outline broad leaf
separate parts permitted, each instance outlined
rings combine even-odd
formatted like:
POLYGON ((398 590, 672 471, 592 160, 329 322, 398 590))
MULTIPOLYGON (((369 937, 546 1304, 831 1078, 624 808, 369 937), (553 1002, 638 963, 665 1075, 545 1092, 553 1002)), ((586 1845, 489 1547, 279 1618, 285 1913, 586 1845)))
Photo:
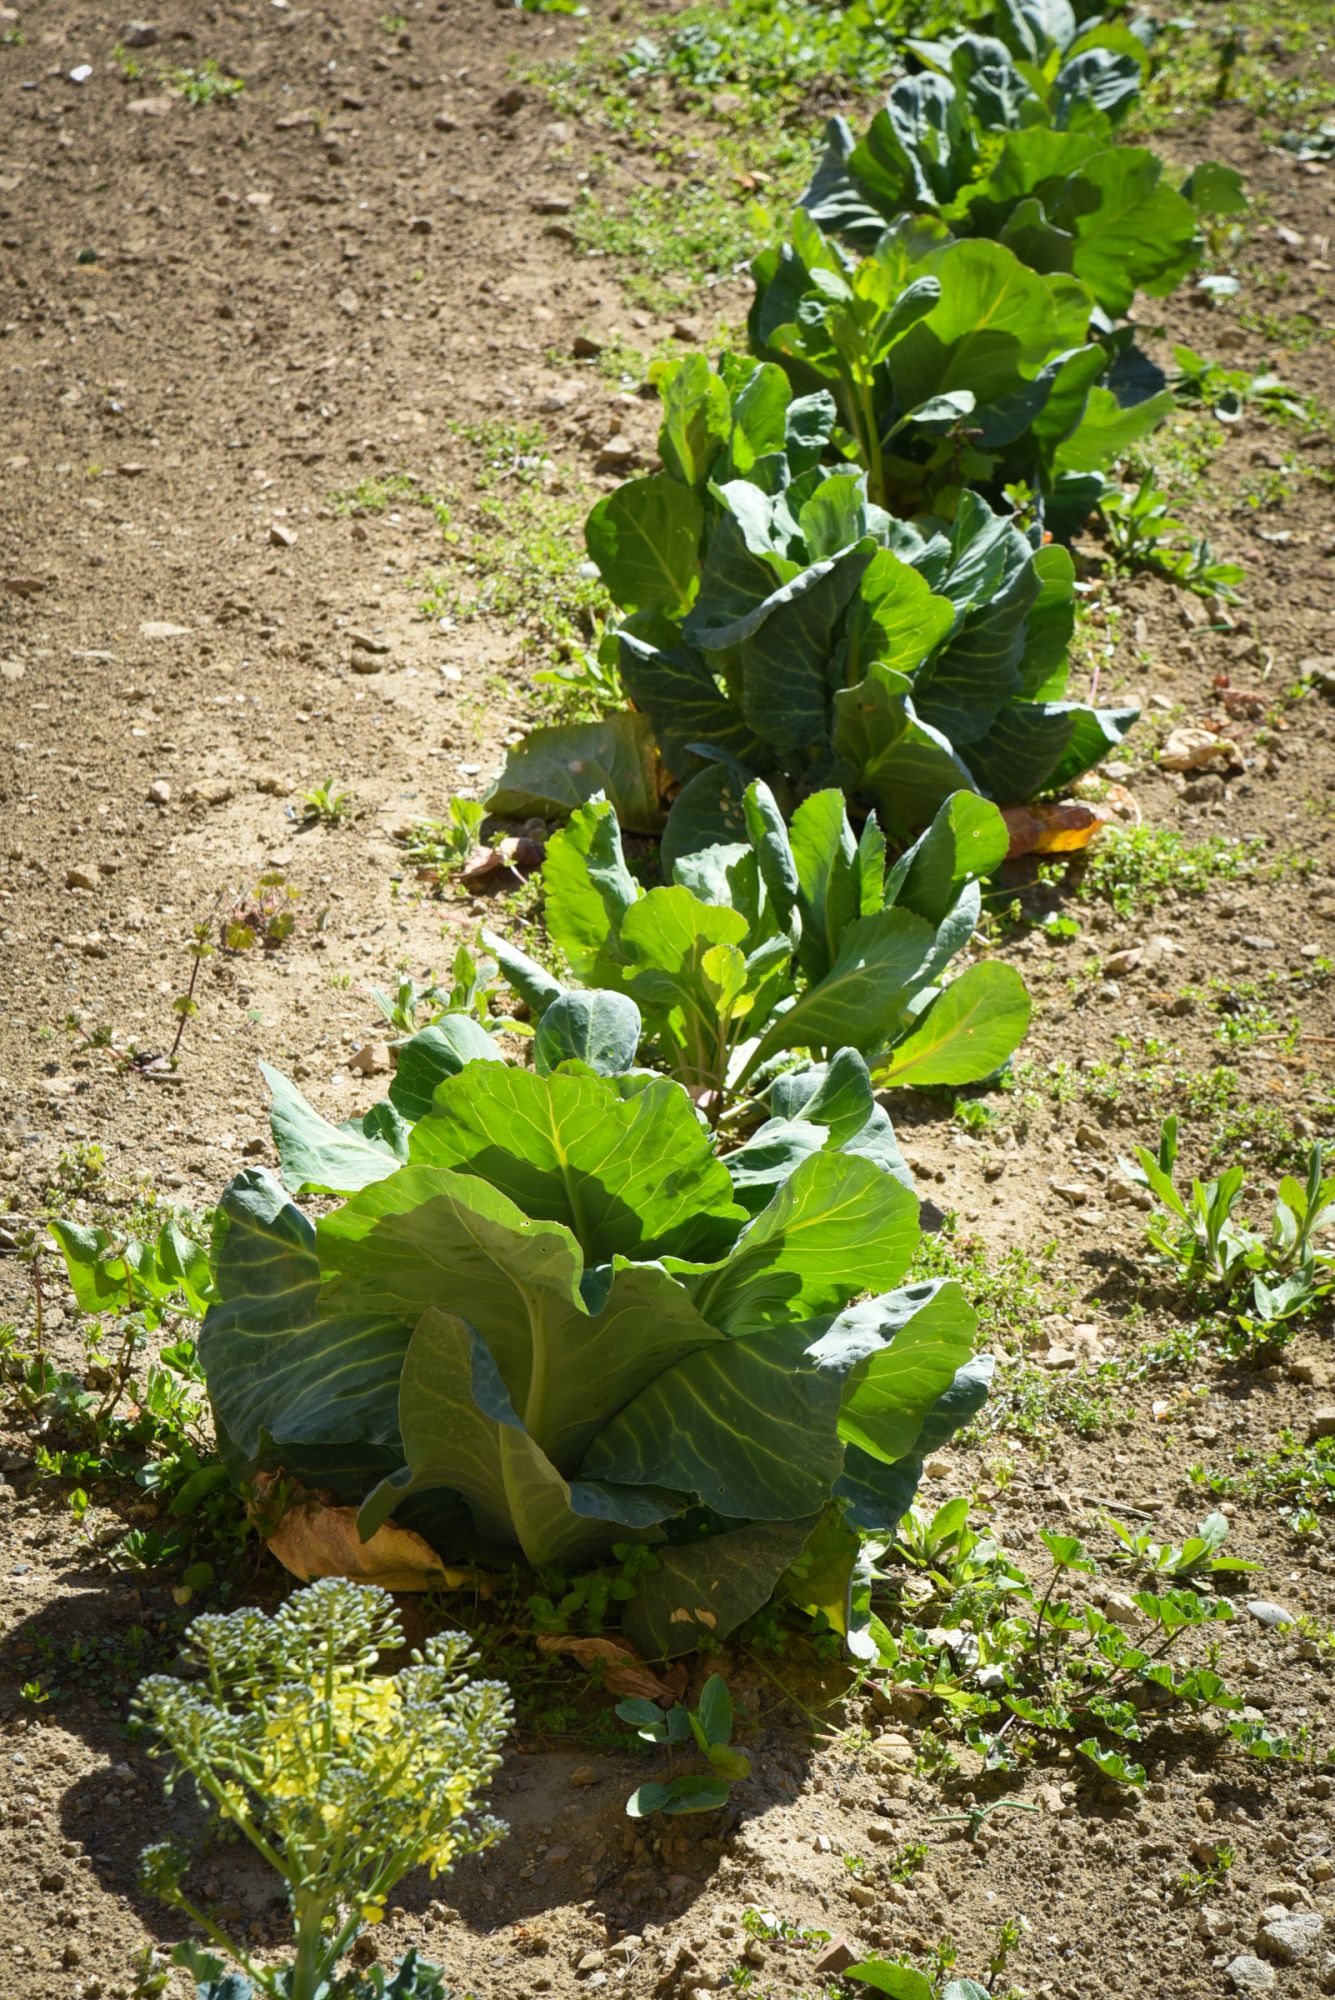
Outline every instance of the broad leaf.
POLYGON ((399 1118, 398 1144, 350 1125, 337 1126, 322 1117, 287 1078, 265 1063, 260 1067, 272 1094, 271 1124, 286 1186, 295 1194, 311 1191, 348 1194, 393 1172, 407 1158, 407 1125, 399 1118))
POLYGON ((698 577, 698 544, 703 522, 702 504, 690 487, 666 473, 629 481, 598 502, 587 519, 586 538, 590 555, 600 570, 615 602, 630 611, 660 611, 672 615, 685 613, 694 595, 698 577))
POLYGON ((618 1256, 646 1260, 665 1255, 706 1258, 723 1254, 741 1222, 725 1166, 715 1156, 684 1093, 666 1078, 650 1078, 627 1099, 613 1097, 598 1077, 575 1074, 536 1075, 509 1066, 478 1065, 440 1088, 432 1112, 412 1130, 409 1153, 413 1164, 478 1175, 535 1220, 560 1223, 573 1233, 588 1265, 606 1264, 618 1256))
POLYGON ((486 796, 489 811, 501 816, 563 818, 599 791, 611 801, 622 826, 634 832, 655 833, 660 823, 654 742, 646 718, 634 713, 621 713, 597 722, 548 726, 532 731, 521 744, 509 752, 503 772, 486 796))
POLYGON ((920 1017, 911 1032, 895 1044, 888 1057, 875 1068, 874 1079, 878 1087, 957 1085, 982 1079, 1000 1068, 1009 1058, 1027 1030, 1031 1009, 1030 997, 1018 972, 1012 966, 985 962, 969 967, 943 990, 920 1017))
POLYGON ((639 1010, 628 996, 613 991, 597 990, 591 992, 567 991, 545 1010, 533 1040, 534 1069, 543 1076, 567 1061, 579 1061, 601 1075, 611 1076, 634 1068, 642 1026, 639 1010))

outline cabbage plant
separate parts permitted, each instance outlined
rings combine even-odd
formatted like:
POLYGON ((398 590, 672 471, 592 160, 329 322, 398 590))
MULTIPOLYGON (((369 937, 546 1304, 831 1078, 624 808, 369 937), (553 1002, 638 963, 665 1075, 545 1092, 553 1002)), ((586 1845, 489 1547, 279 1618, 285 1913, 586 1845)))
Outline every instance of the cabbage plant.
MULTIPOLYGON (((217 1298, 201 1329, 200 1352, 223 1446, 235 1477, 280 1471, 358 1509, 364 1539, 388 1521, 417 1530, 443 1558, 568 1567, 599 1563, 624 1544, 644 1545, 625 1629, 647 1655, 676 1653, 725 1634, 766 1601, 793 1565, 795 1593, 844 1625, 859 1528, 896 1525, 914 1494, 923 1460, 983 1398, 986 1367, 970 1360, 975 1317, 954 1281, 902 1284, 919 1236, 917 1199, 881 1162, 825 1144, 800 1152, 758 1208, 744 1202, 681 1086, 645 1073, 608 1077, 570 1061, 546 1074, 478 1061, 443 1079, 406 1134, 406 1157, 313 1222, 266 1170, 244 1170, 225 1191, 213 1256, 217 1298)), ((337 1186, 339 1160, 318 1163, 322 1123, 311 1112, 299 1160, 292 1150, 301 1101, 289 1085, 280 1147, 297 1185, 337 1186)))
POLYGON ((962 488, 998 494, 1008 485, 1024 484, 1044 498, 1050 526, 1069 533, 1096 504, 1107 469, 1172 410, 1167 389, 1123 404, 1108 379, 1130 332, 1112 333, 1088 286, 1067 270, 1036 271, 1015 244, 982 236, 958 240, 937 214, 900 213, 859 257, 799 208, 788 241, 764 250, 752 266, 757 288, 748 321, 753 351, 784 366, 798 392, 830 389, 853 460, 866 471, 870 496, 897 514, 953 510, 962 488))
MULTIPOLYGON (((997 808, 963 791, 952 795, 924 834, 887 874, 885 840, 872 815, 855 838, 839 791, 808 796, 787 826, 770 791, 757 781, 742 791, 728 767, 714 765, 686 790, 663 838, 662 859, 669 881, 645 891, 626 864, 614 810, 601 797, 576 811, 549 843, 543 869, 545 929, 580 983, 635 1003, 621 1056, 658 1061, 717 1115, 778 1058, 853 1050, 866 1056, 876 1086, 964 1084, 991 1074, 1008 1059, 1028 1025, 1030 999, 1015 968, 983 960, 942 985, 948 963, 973 937, 980 906, 980 880, 1005 857, 1008 830, 997 808)), ((564 989, 502 938, 488 936, 487 945, 540 1022, 538 1056, 564 989)))
POLYGON ((830 121, 824 154, 800 206, 822 227, 871 248, 887 226, 905 215, 937 215, 957 237, 984 237, 1006 246, 1035 272, 1074 274, 1103 313, 1114 318, 1128 312, 1136 292, 1165 295, 1198 267, 1204 247, 1202 218, 1244 206, 1237 172, 1204 162, 1176 189, 1167 179, 1164 162, 1148 148, 1114 142, 1114 129, 1139 92, 1148 52, 1131 30, 1099 24, 1058 47, 1031 35, 1032 57, 1019 59, 999 38, 967 33, 945 41, 908 44, 927 69, 897 81, 860 141, 842 117, 830 121))
MULTIPOLYGON (((897 843, 929 821, 948 795, 963 787, 1010 803, 1071 781, 1115 746, 1135 718, 1134 708, 1099 709, 1066 699, 1067 647, 1075 619, 1072 559, 968 491, 959 495, 953 516, 897 520, 871 497, 866 472, 822 462, 838 427, 837 382, 796 395, 780 367, 724 356, 717 371, 694 355, 663 375, 662 471, 628 482, 596 504, 587 522, 588 547, 625 619, 620 631, 621 676, 636 711, 596 723, 535 729, 512 753, 488 800, 494 812, 561 816, 601 789, 629 831, 655 831, 662 822, 652 757, 680 784, 712 762, 767 780, 788 813, 806 793, 834 785, 868 808, 897 843)), ((1008 362, 1012 339, 960 332, 960 343, 986 349, 998 396, 1009 404, 1024 384, 1008 362)), ((1048 284, 999 252, 1032 292, 1048 284)), ((989 262, 990 245, 956 245, 960 256, 989 262)), ((1058 337, 1047 329, 1034 354, 1058 337)))

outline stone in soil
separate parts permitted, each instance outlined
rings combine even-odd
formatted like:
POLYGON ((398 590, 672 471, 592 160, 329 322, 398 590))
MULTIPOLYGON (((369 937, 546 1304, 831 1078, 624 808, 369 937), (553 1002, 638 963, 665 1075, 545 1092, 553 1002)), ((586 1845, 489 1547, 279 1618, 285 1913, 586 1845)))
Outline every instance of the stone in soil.
POLYGON ((1250 1615, 1266 1627, 1273 1628, 1295 1624, 1293 1615, 1282 1607, 1267 1600, 1257 1599, 1247 1601, 1246 1608, 1250 1615))
POLYGON ((1258 1943, 1270 1957, 1285 1965, 1297 1964, 1311 1955, 1321 1938, 1324 1928, 1324 1919, 1317 1911, 1297 1911, 1267 1918, 1258 1930, 1258 1943))
POLYGON ((1272 1967, 1254 1955, 1244 1953, 1235 1957, 1226 1968, 1226 1975, 1235 1992, 1246 1995, 1264 1994, 1273 1990, 1276 1984, 1276 1976, 1272 1967))

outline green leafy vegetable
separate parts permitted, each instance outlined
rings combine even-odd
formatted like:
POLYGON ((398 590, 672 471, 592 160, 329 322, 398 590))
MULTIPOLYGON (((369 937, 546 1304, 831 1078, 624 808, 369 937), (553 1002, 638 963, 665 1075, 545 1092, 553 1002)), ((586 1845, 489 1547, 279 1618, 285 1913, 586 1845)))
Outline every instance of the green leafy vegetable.
MULTIPOLYGON (((717 374, 693 356, 664 373, 663 461, 690 471, 698 532, 692 572, 679 572, 683 610, 639 610, 641 565, 625 556, 631 519, 651 537, 672 472, 630 482, 593 509, 589 543, 613 597, 631 611, 620 629, 621 679, 638 712, 606 723, 538 730, 514 753, 489 801, 496 810, 571 811, 579 784, 606 791, 627 830, 648 830, 645 813, 596 776, 616 764, 623 726, 632 722, 681 785, 666 840, 669 857, 680 848, 682 821, 718 828, 716 793, 740 773, 765 777, 788 812, 805 794, 833 784, 876 811, 882 827, 900 841, 927 822, 952 792, 974 788, 1008 802, 1069 782, 1110 751, 1134 720, 1134 709, 1097 710, 1066 700, 1066 648, 1074 623, 1074 566, 1062 548, 1038 544, 971 491, 959 495, 953 517, 897 521, 870 498, 867 475, 814 462, 837 423, 837 356, 829 386, 796 396, 778 366, 724 357, 717 374), (538 763, 568 774, 534 789, 538 763), (614 501, 622 531, 614 540, 603 531, 614 501)), ((977 286, 956 303, 955 342, 987 361, 1007 430, 1027 377, 1016 371, 1025 340, 999 328, 984 341, 977 319, 992 309, 977 286)), ((1011 303, 987 296, 1010 324, 1037 300, 1042 326, 1033 354, 1053 335, 1043 281, 988 244, 956 244, 946 254, 971 263, 980 286, 1009 269, 1019 288, 1011 303)), ((951 370, 934 331, 912 397, 930 402, 951 370)), ((856 398, 846 420, 859 423, 856 398)))
MULTIPOLYGON (((243 1171, 225 1192, 213 1257, 217 1299, 201 1330, 200 1355, 234 1475, 281 1470, 359 1508, 363 1537, 389 1520, 418 1529, 442 1556, 568 1564, 596 1561, 625 1540, 653 1546, 625 1619, 633 1641, 655 1656, 689 1649, 707 1634, 721 1636, 768 1598, 822 1519, 838 1520, 845 1505, 893 1527, 915 1488, 921 1460, 974 1406, 955 1389, 970 1361, 973 1315, 953 1281, 896 1291, 918 1242, 917 1200, 887 1166, 885 1130, 864 1135, 864 1150, 795 1147, 764 1184, 754 1159, 741 1198, 684 1091, 669 1079, 641 1074, 605 1078, 573 1060, 544 1075, 481 1060, 439 1081, 430 1107, 409 1128, 406 1160, 312 1224, 263 1170, 243 1171)), ((824 1138, 857 1138, 860 1109, 833 1065, 814 1093, 824 1138)), ((844 1527, 847 1584, 857 1539, 844 1527)))
POLYGON ((700 836, 735 827, 739 839, 695 847, 691 826, 675 824, 671 883, 644 891, 626 867, 613 806, 600 798, 579 809, 549 843, 543 871, 547 932, 579 981, 606 993, 567 994, 497 937, 486 943, 539 1017, 539 1050, 554 1011, 575 1002, 610 1009, 616 995, 634 1003, 647 1037, 646 1052, 696 1095, 714 1117, 775 1058, 798 1052, 835 1059, 846 1102, 839 1116, 809 1106, 749 1142, 742 1159, 748 1175, 773 1156, 830 1145, 867 1149, 883 1145, 863 1056, 878 1083, 956 1083, 989 1075, 1005 1063, 1028 1026, 1029 998, 1014 968, 981 962, 943 988, 945 966, 972 938, 980 904, 979 880, 1005 857, 1007 829, 997 808, 967 792, 956 793, 888 875, 874 818, 856 840, 838 791, 815 792, 798 807, 789 831, 768 788, 756 780, 741 792, 727 767, 714 767, 709 802, 714 828, 699 820, 700 836))

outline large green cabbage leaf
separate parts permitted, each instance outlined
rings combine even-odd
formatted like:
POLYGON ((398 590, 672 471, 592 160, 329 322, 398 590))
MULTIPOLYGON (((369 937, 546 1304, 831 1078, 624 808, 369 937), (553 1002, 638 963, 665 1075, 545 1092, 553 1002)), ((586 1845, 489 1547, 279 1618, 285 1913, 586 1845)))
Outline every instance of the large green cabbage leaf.
MULTIPOLYGON (((820 1522, 848 1507, 869 1520, 884 1490, 887 1527, 904 1511, 922 1451, 973 1408, 972 1313, 953 1281, 899 1289, 918 1240, 917 1198, 872 1151, 794 1148, 789 1162, 771 1160, 768 1199, 754 1158, 737 1188, 680 1086, 655 1076, 602 1077, 578 1061, 540 1075, 481 1060, 440 1081, 429 1109, 408 1128, 408 1157, 312 1224, 265 1170, 247 1169, 225 1191, 213 1257, 216 1298, 201 1329, 200 1353, 229 1462, 238 1478, 280 1469, 359 1507, 364 1536, 392 1517, 425 1533, 442 1557, 570 1565, 600 1560, 623 1540, 660 1550, 626 1616, 627 1631, 654 1655, 686 1650, 707 1634, 722 1636, 769 1595, 820 1522)), ((835 1062, 823 1076, 797 1084, 784 1111, 829 1118, 829 1132, 855 1138, 860 1106, 835 1062)))
POLYGON ((908 214, 938 216, 956 236, 985 237, 1008 246, 1036 272, 1074 274, 1106 315, 1127 313, 1137 291, 1168 293, 1198 265, 1203 249, 1202 214, 1241 206, 1240 182, 1231 170, 1214 169, 1178 190, 1167 183, 1163 161, 1147 148, 1114 144, 1113 126, 1139 93, 1146 50, 1126 29, 1115 46, 1105 37, 1096 48, 1076 40, 1054 65, 1054 48, 1040 65, 1016 55, 1000 39, 968 33, 944 42, 911 44, 916 55, 933 67, 897 81, 860 142, 841 117, 830 121, 824 154, 801 205, 819 225, 869 249, 889 224, 908 214))

